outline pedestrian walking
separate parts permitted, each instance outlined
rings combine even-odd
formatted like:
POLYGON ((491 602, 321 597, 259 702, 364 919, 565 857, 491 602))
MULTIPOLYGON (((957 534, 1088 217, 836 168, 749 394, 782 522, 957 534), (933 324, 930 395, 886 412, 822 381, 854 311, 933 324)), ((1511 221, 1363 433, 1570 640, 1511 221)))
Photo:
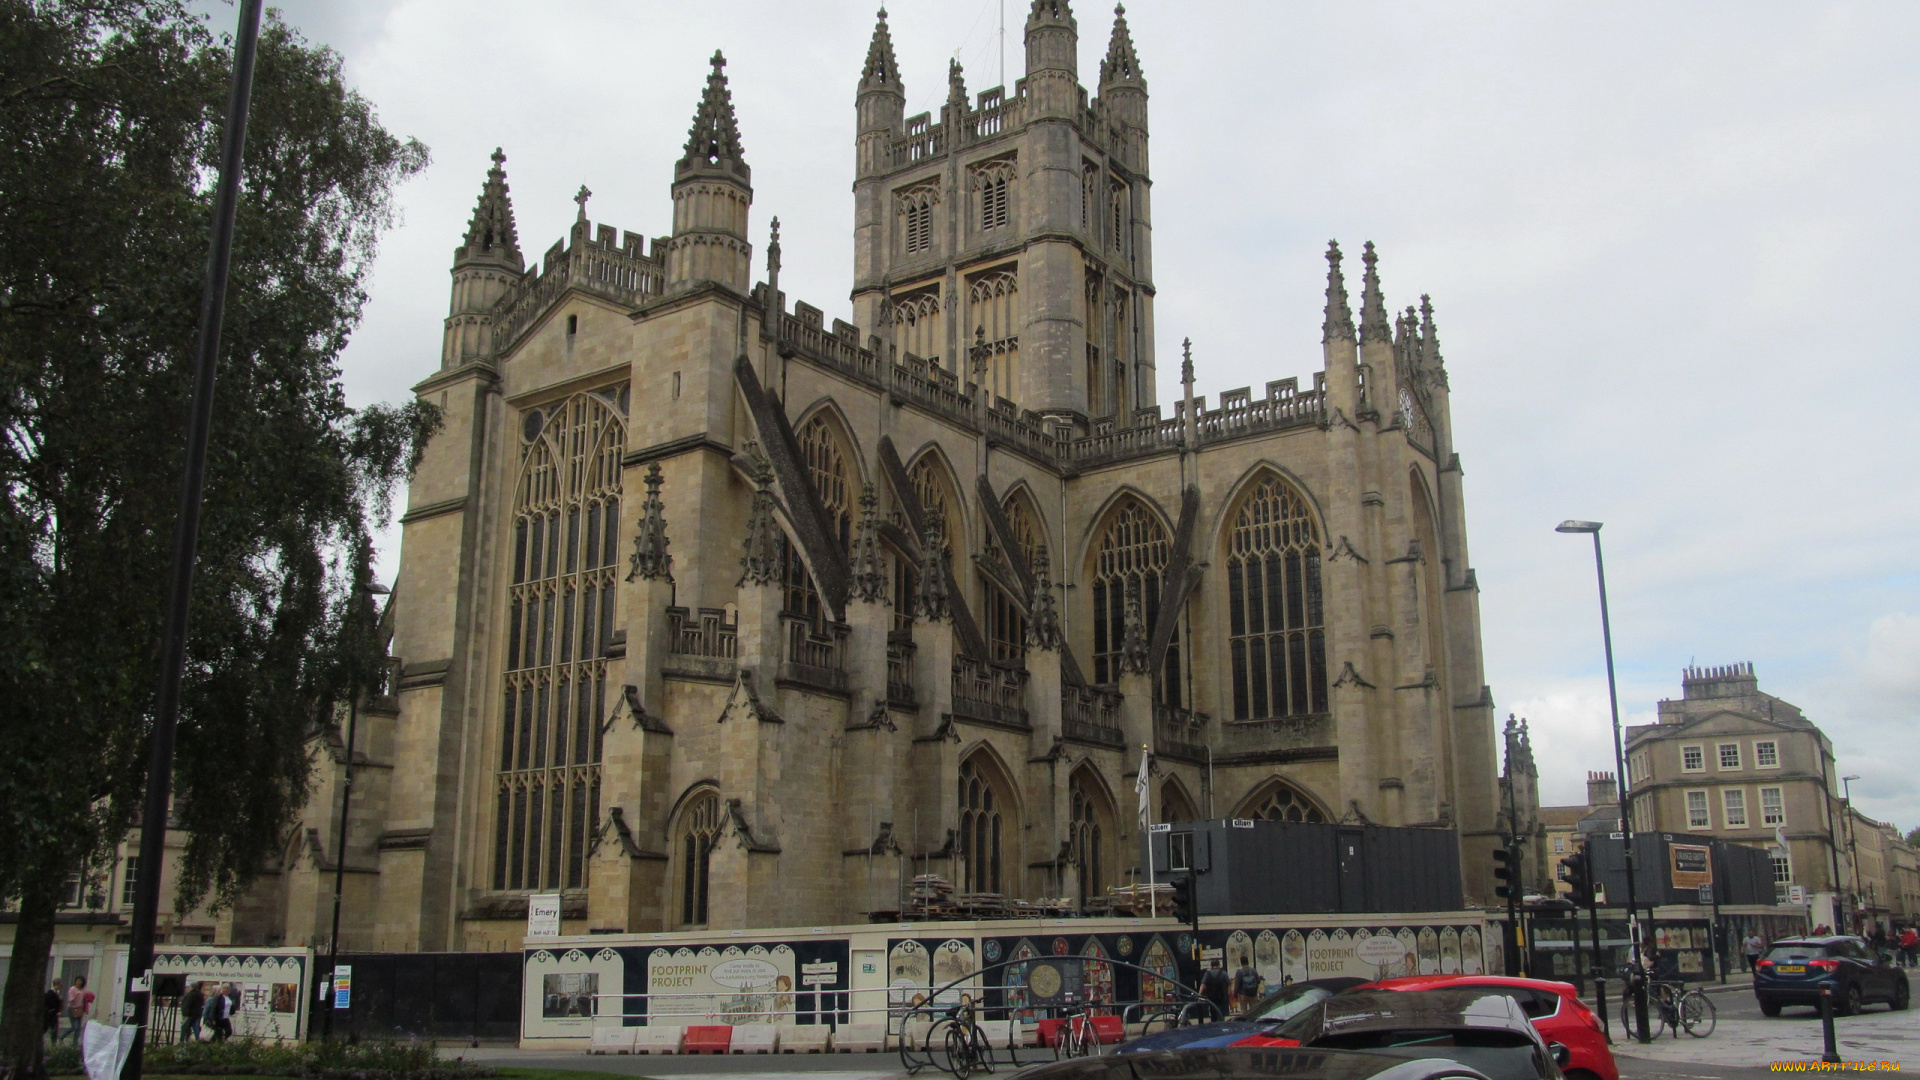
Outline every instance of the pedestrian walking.
POLYGON ((51 1044, 57 1044, 59 1039, 59 1023, 65 1000, 63 983, 56 978, 44 995, 43 1004, 44 1017, 43 1021, 44 1035, 51 1044))
POLYGON ((227 996, 224 986, 219 986, 207 993, 203 1013, 204 1024, 212 1034, 211 1042, 221 1042, 231 1037, 231 999, 227 996))
POLYGON ((182 1021, 181 1042, 190 1043, 199 1041, 202 1030, 203 1014, 206 1002, 206 995, 203 982, 194 982, 181 998, 179 1006, 182 1021))
POLYGON ((77 1047, 81 1043, 82 1033, 97 995, 87 989, 87 980, 85 976, 76 976, 67 992, 66 1003, 66 1010, 69 1022, 68 1034, 72 1037, 77 1047))
POLYGON ((1744 940, 1743 948, 1746 973, 1752 973, 1756 971, 1758 962, 1766 947, 1766 942, 1755 928, 1744 940))
POLYGON ((1904 929, 1899 938, 1899 943, 1904 967, 1913 968, 1920 959, 1920 932, 1911 925, 1904 929))
POLYGON ((1241 966, 1235 971, 1233 979, 1234 1011, 1238 1013, 1251 1009, 1259 1000, 1263 980, 1251 964, 1250 958, 1243 956, 1241 966))
POLYGON ((1220 960, 1216 959, 1202 975, 1199 988, 1202 994, 1216 1008, 1219 1018, 1224 1019, 1229 1015, 1229 991, 1231 980, 1220 960))

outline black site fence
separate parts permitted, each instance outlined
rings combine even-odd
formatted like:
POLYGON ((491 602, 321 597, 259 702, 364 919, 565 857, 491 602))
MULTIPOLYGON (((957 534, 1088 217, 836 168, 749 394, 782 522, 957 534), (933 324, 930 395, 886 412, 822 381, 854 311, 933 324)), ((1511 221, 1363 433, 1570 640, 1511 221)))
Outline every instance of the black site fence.
MULTIPOLYGON (((518 952, 503 953, 421 953, 341 954, 338 963, 351 968, 350 1008, 334 1010, 333 1022, 334 1037, 369 1039, 408 1037, 451 1041, 512 1040, 519 1038, 525 958, 518 952)), ((311 1025, 316 1033, 322 1030, 323 1018, 316 1014, 311 1025)))

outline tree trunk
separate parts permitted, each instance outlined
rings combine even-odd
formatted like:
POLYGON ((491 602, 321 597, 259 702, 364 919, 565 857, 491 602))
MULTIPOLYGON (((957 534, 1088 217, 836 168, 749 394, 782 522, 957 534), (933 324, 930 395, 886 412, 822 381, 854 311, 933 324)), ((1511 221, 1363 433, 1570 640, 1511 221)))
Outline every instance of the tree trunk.
POLYGON ((56 898, 50 891, 30 888, 21 898, 9 972, 4 991, 4 1013, 0 1015, 0 1062, 9 1066, 9 1076, 17 1078, 39 1078, 45 1076, 43 1052, 44 992, 48 985, 47 972, 55 932, 56 898))

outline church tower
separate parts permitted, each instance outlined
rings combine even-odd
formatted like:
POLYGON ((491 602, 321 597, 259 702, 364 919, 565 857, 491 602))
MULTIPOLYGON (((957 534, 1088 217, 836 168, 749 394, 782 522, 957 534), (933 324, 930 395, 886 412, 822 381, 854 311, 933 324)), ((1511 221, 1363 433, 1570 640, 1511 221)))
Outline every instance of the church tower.
POLYGON ((904 90, 883 10, 876 25, 857 94, 855 322, 902 356, 916 356, 1021 409, 1070 421, 1082 430, 1095 421, 1131 426, 1138 410, 1154 404, 1147 158, 1147 87, 1122 9, 1117 10, 1097 98, 1077 81, 1078 27, 1068 0, 1032 0, 1025 27, 1026 75, 1011 88, 994 87, 969 98, 959 64, 950 67, 948 99, 939 112, 903 118, 904 90))
POLYGON ((673 186, 673 234, 668 247, 668 290, 686 289, 702 281, 715 282, 744 295, 750 288, 751 246, 747 240, 748 216, 752 200, 751 171, 745 161, 721 52, 716 51, 711 60, 712 67, 681 158, 676 164, 673 186))
POLYGON ((492 308, 521 279, 524 268, 503 166, 505 154, 497 147, 463 242, 455 251, 450 312, 445 324, 442 368, 452 368, 492 354, 492 308))

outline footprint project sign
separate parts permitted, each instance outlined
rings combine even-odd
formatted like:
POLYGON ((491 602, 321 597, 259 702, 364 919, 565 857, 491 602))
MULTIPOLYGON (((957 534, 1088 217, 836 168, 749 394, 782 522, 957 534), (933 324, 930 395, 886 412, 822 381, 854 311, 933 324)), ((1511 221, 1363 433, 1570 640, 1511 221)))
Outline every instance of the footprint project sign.
POLYGON ((771 1023, 794 1012, 795 953, 784 944, 771 947, 753 946, 748 948, 656 949, 647 958, 648 1013, 652 1016, 694 1016, 730 1024, 771 1023))

